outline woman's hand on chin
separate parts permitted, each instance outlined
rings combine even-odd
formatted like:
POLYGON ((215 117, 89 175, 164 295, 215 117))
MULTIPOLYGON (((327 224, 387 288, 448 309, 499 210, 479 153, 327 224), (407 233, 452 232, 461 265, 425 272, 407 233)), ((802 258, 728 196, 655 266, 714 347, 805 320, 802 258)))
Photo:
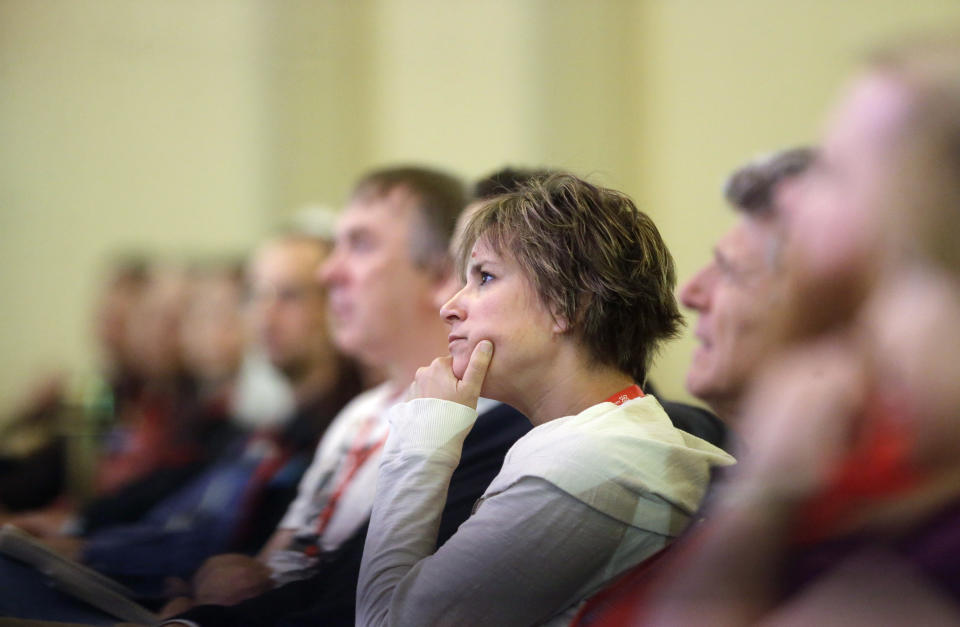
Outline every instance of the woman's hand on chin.
POLYGON ((437 358, 429 366, 419 368, 409 390, 408 400, 419 398, 434 398, 452 401, 475 409, 493 353, 493 344, 488 340, 481 340, 474 348, 462 379, 458 379, 453 372, 451 356, 437 358))

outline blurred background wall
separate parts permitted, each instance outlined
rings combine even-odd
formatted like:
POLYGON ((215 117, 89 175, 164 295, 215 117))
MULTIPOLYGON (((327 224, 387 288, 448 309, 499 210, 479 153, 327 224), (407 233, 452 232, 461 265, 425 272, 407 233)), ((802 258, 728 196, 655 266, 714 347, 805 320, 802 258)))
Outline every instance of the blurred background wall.
MULTIPOLYGON (((718 195, 725 174, 748 158, 778 147, 815 140, 826 107, 863 50, 884 37, 960 19, 960 2, 949 0, 485 0, 0 0, 0 292, 3 302, 0 336, 0 415, 43 373, 58 368, 82 374, 96 366, 89 321, 102 267, 112 253, 134 250, 169 256, 241 253, 291 211, 307 202, 340 203, 353 178, 370 167, 400 160, 440 165, 472 178, 507 164, 562 166, 632 194, 659 224, 677 260, 681 282, 708 259, 713 241, 733 221, 718 195)), ((663 353, 653 375, 665 393, 684 399, 683 375, 693 344, 689 334, 663 353)))

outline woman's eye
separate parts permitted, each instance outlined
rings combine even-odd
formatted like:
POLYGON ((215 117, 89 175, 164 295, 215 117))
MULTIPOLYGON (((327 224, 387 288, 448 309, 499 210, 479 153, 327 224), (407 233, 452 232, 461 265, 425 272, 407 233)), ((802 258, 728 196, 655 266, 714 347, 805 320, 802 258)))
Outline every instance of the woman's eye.
POLYGON ((480 272, 479 276, 481 281, 479 281, 480 285, 484 285, 494 278, 492 275, 486 272, 480 272))

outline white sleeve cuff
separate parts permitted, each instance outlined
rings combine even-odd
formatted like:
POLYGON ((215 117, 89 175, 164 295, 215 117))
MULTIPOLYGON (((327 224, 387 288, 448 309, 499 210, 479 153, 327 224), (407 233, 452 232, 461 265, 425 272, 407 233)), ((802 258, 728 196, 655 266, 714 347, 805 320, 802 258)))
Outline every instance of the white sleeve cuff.
POLYGON ((389 411, 390 430, 389 449, 412 450, 427 450, 446 449, 458 455, 462 447, 463 442, 479 415, 475 409, 452 401, 428 398, 420 398, 398 404, 389 411))

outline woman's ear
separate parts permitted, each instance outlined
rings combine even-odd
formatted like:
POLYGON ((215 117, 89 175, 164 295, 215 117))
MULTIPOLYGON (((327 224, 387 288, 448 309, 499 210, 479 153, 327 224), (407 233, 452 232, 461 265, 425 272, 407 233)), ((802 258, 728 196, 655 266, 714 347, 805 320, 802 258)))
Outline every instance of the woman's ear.
POLYGON ((567 317, 555 312, 552 316, 554 322, 552 330, 555 334, 560 335, 566 334, 570 330, 571 326, 567 317))
POLYGON ((581 296, 578 303, 575 305, 576 309, 572 323, 569 316, 565 315, 559 311, 562 308, 558 305, 553 308, 551 315, 554 321, 553 332, 559 335, 570 333, 574 327, 582 323, 585 314, 592 301, 592 297, 589 293, 581 296))

